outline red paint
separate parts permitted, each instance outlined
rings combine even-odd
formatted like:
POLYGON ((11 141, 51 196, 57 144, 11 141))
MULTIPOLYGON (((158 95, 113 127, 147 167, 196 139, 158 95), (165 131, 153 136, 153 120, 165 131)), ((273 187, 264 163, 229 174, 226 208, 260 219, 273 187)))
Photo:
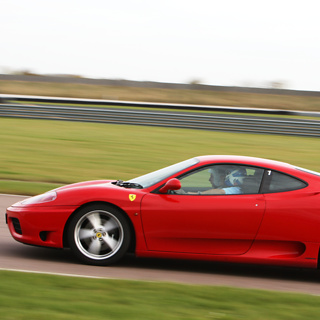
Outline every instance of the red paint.
POLYGON ((136 256, 191 259, 268 264, 317 268, 320 240, 320 176, 299 170, 289 164, 257 158, 229 156, 198 156, 199 162, 191 167, 168 177, 150 187, 142 189, 121 187, 112 184, 110 180, 84 182, 56 189, 57 197, 54 201, 27 205, 18 202, 7 209, 9 231, 16 240, 27 244, 63 248, 63 236, 69 219, 79 207, 94 202, 102 202, 111 204, 120 209, 130 219, 134 232, 136 256), (176 179, 186 172, 211 164, 243 164, 283 173, 305 182, 306 186, 298 190, 271 193, 224 195, 171 194, 170 190, 180 189, 180 180, 176 179), (14 218, 19 219, 22 235, 17 233, 13 226, 14 218), (47 235, 45 239, 40 237, 40 232, 47 235), (132 194, 137 196, 132 200, 132 194))

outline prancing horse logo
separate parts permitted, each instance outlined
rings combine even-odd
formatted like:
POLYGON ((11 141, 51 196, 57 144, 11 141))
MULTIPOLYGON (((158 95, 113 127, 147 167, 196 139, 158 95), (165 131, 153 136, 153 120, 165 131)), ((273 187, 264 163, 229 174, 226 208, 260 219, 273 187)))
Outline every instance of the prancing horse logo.
POLYGON ((136 199, 136 195, 134 194, 129 194, 129 197, 130 201, 134 201, 136 199))

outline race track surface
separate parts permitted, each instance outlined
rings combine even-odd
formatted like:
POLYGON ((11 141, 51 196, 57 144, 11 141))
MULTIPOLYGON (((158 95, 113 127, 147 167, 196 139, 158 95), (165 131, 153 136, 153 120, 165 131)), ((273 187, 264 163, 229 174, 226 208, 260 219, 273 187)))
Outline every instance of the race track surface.
POLYGON ((28 246, 17 242, 12 238, 5 223, 5 209, 12 204, 25 198, 21 196, 0 195, 0 239, 1 243, 0 250, 0 270, 20 270, 34 272, 60 274, 78 276, 150 281, 162 281, 191 284, 222 286, 226 286, 306 293, 320 295, 320 271, 311 269, 304 269, 258 266, 209 262, 151 259, 139 259, 132 256, 128 256, 117 264, 113 266, 105 267, 90 266, 81 264, 74 258, 69 250, 60 250, 28 246))

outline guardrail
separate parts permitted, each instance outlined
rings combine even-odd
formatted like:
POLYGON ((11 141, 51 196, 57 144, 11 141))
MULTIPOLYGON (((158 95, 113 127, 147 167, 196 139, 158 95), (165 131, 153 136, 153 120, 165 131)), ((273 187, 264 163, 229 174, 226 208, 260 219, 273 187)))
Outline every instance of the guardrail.
POLYGON ((154 110, 148 111, 129 109, 119 109, 86 107, 58 106, 42 106, 18 104, 0 104, 0 116, 5 117, 13 117, 39 119, 62 120, 105 123, 133 125, 158 126, 207 130, 269 134, 277 134, 294 135, 310 137, 320 137, 320 121, 314 120, 265 118, 250 116, 229 116, 218 114, 204 113, 202 114, 183 112, 158 111, 154 110))
POLYGON ((80 105, 107 106, 113 106, 141 108, 161 109, 180 110, 205 111, 222 112, 226 112, 258 114, 280 115, 295 116, 299 116, 320 117, 320 112, 299 111, 275 109, 255 108, 246 108, 222 106, 195 105, 191 104, 181 104, 163 103, 141 102, 110 100, 90 99, 81 99, 69 98, 53 97, 33 96, 0 94, 0 102, 3 103, 14 101, 20 103, 47 103, 51 104, 80 105))

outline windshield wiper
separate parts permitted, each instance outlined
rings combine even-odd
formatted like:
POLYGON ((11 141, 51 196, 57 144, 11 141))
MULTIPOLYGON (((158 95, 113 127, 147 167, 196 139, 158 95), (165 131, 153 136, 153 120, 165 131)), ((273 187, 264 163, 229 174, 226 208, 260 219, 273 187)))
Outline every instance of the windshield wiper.
POLYGON ((120 180, 116 180, 118 181, 112 182, 112 183, 118 186, 126 188, 133 188, 142 189, 143 187, 143 186, 137 183, 128 182, 120 180))

